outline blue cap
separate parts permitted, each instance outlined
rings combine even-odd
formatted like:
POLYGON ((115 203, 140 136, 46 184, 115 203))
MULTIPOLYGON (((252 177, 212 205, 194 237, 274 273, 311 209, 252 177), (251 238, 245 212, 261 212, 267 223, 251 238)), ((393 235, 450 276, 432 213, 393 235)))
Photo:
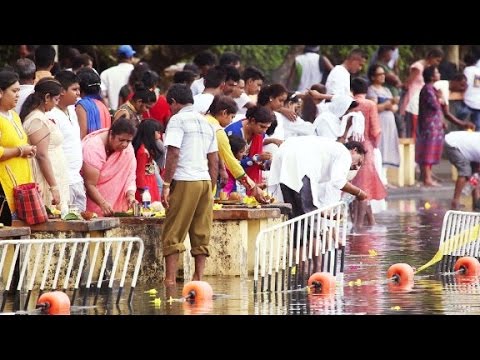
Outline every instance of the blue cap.
POLYGON ((136 53, 130 45, 121 45, 118 49, 117 51, 118 55, 123 55, 129 58, 136 54, 136 53))

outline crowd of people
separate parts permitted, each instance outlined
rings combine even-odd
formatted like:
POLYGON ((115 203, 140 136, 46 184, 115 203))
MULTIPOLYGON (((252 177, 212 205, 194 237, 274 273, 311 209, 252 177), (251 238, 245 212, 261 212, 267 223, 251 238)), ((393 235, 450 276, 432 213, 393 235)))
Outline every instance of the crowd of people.
MULTIPOLYGON (((220 192, 230 194, 241 190, 264 204, 267 193, 292 204, 294 217, 338 201, 344 192, 355 196, 353 216, 354 227, 375 224, 374 214, 387 194, 386 168, 400 166, 399 136, 416 138, 416 160, 421 170, 421 180, 424 186, 438 186, 431 168, 440 161, 444 144, 445 118, 460 130, 480 129, 480 66, 475 57, 462 74, 456 74, 451 83, 452 92, 464 93, 464 101, 450 112, 448 105, 449 95, 440 77, 439 66, 444 54, 436 48, 411 66, 408 77, 402 81, 398 72, 399 47, 380 45, 366 69, 367 57, 362 49, 353 49, 341 64, 335 65, 314 45, 305 45, 305 52, 296 57, 286 84, 266 84, 266 75, 255 66, 245 66, 237 54, 227 51, 219 57, 207 50, 196 55, 192 63, 176 69, 169 89, 158 89, 160 77, 146 61, 135 61, 136 51, 129 45, 121 45, 117 51, 118 64, 98 73, 89 55, 72 50, 70 62, 52 74, 56 53, 51 45, 40 45, 28 57, 25 53, 12 67, 0 70, 0 221, 9 226, 16 217, 12 182, 5 169, 9 166, 18 183, 37 182, 46 205, 64 209, 71 205, 106 216, 129 209, 141 199, 145 188, 149 189, 152 201, 160 201, 167 210, 162 240, 166 262, 166 283, 175 283, 178 255, 185 250, 183 241, 189 233, 195 264, 194 280, 200 280, 209 252, 213 197, 220 192)), ((474 162, 479 162, 480 144, 473 135, 466 131, 447 135, 446 146, 449 159, 460 171, 451 208, 460 207, 460 193, 468 177, 477 170, 474 162)))

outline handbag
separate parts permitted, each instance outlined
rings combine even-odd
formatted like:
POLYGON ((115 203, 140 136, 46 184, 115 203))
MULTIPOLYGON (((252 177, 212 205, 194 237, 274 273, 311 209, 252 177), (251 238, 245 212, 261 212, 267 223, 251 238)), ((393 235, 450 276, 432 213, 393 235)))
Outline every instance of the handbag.
POLYGON ((6 169, 12 181, 13 185, 14 197, 17 216, 20 220, 24 220, 29 225, 39 224, 48 221, 48 216, 43 199, 40 195, 38 184, 34 182, 18 185, 18 184, 9 166, 7 164, 6 169))

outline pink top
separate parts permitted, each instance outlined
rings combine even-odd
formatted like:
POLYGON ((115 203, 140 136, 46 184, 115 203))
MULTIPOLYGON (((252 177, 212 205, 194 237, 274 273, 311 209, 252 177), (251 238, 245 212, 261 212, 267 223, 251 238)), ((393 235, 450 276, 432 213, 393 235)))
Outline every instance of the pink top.
POLYGON ((377 138, 381 132, 381 127, 377 108, 377 104, 371 100, 367 99, 365 94, 358 94, 353 98, 358 102, 358 106, 355 109, 355 111, 360 111, 364 114, 365 120, 365 131, 364 135, 365 139, 374 142, 377 138))
POLYGON ((107 108, 104 103, 99 100, 95 99, 93 99, 93 100, 97 106, 100 115, 101 127, 101 128, 105 128, 109 129, 111 125, 111 116, 107 108))
MULTIPOLYGON (((83 157, 83 161, 98 170, 100 174, 97 185, 97 188, 106 201, 111 204, 114 211, 121 212, 128 210, 128 205, 125 193, 129 190, 136 191, 136 160, 133 148, 131 144, 122 151, 114 152, 108 158, 106 153, 104 144, 101 138, 102 134, 109 131, 108 129, 100 129, 89 134, 82 139, 83 157)), ((87 210, 101 214, 102 212, 100 208, 87 194, 87 210)))
POLYGON ((410 66, 410 70, 414 69, 418 70, 417 76, 412 80, 405 95, 404 99, 400 107, 400 114, 405 116, 405 111, 409 103, 413 96, 418 95, 417 93, 421 90, 424 85, 425 85, 423 77, 423 72, 425 67, 424 64, 424 60, 419 60, 414 63, 410 66))

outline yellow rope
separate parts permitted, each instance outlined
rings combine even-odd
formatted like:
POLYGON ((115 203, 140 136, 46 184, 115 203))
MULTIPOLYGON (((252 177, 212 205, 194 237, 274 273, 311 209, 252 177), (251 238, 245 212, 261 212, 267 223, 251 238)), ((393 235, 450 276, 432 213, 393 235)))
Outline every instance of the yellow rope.
POLYGON ((452 249, 452 252, 456 250, 462 246, 466 245, 478 239, 479 229, 480 231, 480 224, 473 227, 468 229, 467 229, 460 233, 451 237, 451 238, 446 241, 442 243, 438 251, 429 262, 417 269, 415 273, 416 274, 433 265, 440 261, 443 257, 444 249, 449 247, 453 243, 458 242, 458 245, 452 249))

